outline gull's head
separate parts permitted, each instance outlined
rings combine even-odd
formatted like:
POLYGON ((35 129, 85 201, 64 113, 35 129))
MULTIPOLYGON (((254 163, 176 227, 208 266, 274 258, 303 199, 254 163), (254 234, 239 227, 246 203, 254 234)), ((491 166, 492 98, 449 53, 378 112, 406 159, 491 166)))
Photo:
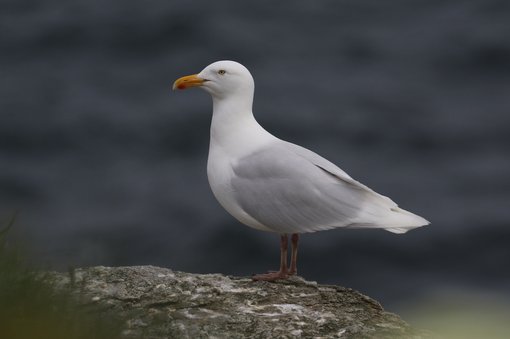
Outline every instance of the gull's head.
POLYGON ((200 87, 207 91, 215 98, 219 99, 243 95, 253 96, 254 86, 254 81, 248 69, 239 63, 225 60, 215 62, 204 68, 200 73, 182 77, 176 80, 173 85, 173 89, 186 89, 192 87, 200 87))

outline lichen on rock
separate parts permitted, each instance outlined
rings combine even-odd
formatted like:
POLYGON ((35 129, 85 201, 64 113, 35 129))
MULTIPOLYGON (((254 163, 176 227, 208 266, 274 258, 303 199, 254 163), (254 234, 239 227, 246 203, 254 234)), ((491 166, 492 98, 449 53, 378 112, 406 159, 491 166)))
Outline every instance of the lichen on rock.
POLYGON ((114 312, 126 321, 122 336, 126 338, 397 338, 421 338, 427 336, 422 332, 415 330, 397 316, 384 310, 378 302, 351 289, 337 286, 322 285, 295 277, 285 281, 271 282, 255 282, 248 278, 235 277, 218 274, 190 274, 152 266, 130 267, 94 267, 75 270, 71 276, 58 272, 54 275, 61 286, 72 286, 85 304, 98 303, 110 312, 114 312))

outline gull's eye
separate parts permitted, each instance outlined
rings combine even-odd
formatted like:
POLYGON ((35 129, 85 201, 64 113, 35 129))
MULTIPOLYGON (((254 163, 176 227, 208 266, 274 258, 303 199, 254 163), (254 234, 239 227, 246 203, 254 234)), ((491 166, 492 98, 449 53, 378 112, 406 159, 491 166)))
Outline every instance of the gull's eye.
POLYGON ((224 75, 226 72, 226 71, 222 69, 218 71, 219 76, 220 75, 224 75))

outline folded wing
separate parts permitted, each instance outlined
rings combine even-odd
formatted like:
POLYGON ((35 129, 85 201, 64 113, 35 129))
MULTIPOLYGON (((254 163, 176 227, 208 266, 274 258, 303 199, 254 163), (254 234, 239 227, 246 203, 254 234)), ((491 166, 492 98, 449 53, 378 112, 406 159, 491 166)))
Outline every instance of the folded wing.
POLYGON ((231 181, 231 186, 241 208, 252 217, 275 232, 284 233, 304 233, 341 227, 364 228, 383 228, 394 233, 404 233, 410 229, 429 224, 425 219, 399 208, 392 200, 375 192, 366 186, 356 181, 335 165, 315 153, 304 148, 284 141, 277 141, 241 159, 233 166, 234 174, 231 181))

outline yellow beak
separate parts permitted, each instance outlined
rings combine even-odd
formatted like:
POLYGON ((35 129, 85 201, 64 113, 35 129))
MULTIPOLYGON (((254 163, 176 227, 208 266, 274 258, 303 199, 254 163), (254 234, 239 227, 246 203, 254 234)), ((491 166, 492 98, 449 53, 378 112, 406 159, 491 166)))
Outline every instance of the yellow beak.
POLYGON ((178 89, 182 90, 187 88, 201 86, 205 81, 205 80, 201 78, 196 74, 191 75, 185 76, 180 78, 175 81, 172 88, 173 90, 178 89))

